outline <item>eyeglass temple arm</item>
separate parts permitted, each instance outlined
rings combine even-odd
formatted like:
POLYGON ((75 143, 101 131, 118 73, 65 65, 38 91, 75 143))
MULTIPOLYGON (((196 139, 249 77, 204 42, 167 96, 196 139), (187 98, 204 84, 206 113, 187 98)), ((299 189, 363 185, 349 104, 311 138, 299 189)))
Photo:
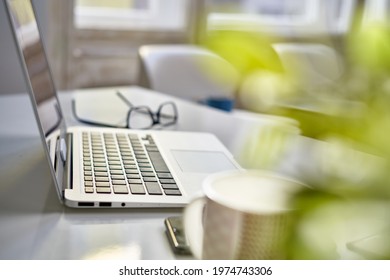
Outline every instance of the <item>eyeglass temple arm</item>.
POLYGON ((117 90, 116 93, 119 98, 130 107, 133 107, 133 105, 121 92, 117 90))

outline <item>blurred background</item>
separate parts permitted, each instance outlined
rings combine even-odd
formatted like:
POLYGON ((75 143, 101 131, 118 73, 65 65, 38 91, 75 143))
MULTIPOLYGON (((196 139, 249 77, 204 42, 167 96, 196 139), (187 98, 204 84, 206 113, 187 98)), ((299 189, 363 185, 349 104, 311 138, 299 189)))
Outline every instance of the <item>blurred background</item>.
MULTIPOLYGON (((332 48, 338 54, 339 72, 342 67, 347 67, 344 55, 344 44, 348 34, 363 16, 366 22, 369 18, 386 18, 389 13, 389 5, 387 0, 213 0, 101 0, 97 1, 83 0, 62 1, 58 0, 34 0, 54 75, 58 89, 68 89, 103 86, 138 84, 139 69, 137 53, 140 46, 154 44, 199 44, 203 37, 221 30, 242 30, 272 35, 272 43, 319 43, 332 48)), ((0 93, 24 92, 25 88, 4 9, 1 6, 0 15, 0 62, 0 93)))

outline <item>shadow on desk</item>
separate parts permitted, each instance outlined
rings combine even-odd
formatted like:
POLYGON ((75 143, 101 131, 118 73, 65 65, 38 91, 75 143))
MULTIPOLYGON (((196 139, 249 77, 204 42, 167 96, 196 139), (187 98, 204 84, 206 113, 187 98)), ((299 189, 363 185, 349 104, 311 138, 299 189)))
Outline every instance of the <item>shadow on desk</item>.
POLYGON ((0 185, 0 215, 17 213, 22 214, 33 214, 45 212, 62 212, 62 208, 58 201, 57 195, 52 180, 49 169, 40 140, 36 138, 22 137, 12 138, 0 137, 0 176, 1 180, 0 185))

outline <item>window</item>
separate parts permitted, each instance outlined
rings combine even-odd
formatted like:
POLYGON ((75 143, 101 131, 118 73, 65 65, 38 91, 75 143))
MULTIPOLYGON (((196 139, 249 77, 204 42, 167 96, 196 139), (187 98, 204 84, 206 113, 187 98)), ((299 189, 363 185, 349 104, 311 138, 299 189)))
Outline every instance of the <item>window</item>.
POLYGON ((367 0, 364 12, 364 24, 370 24, 380 22, 388 22, 390 18, 390 1, 388 0, 367 0))
POLYGON ((184 30, 186 26, 186 9, 187 1, 179 0, 118 0, 114 1, 106 0, 95 1, 89 0, 77 0, 74 9, 74 19, 75 27, 81 29, 104 29, 127 30, 184 30))
POLYGON ((198 5, 200 0, 69 0, 49 0, 52 6, 51 21, 51 51, 54 63, 54 69, 57 84, 63 89, 104 86, 128 85, 137 83, 138 73, 138 61, 137 52, 140 46, 151 44, 164 44, 187 43, 191 42, 194 34, 194 24, 198 5))
POLYGON ((208 31, 228 29, 249 30, 255 31, 259 30, 284 37, 307 36, 344 33, 348 31, 352 18, 356 0, 250 0, 229 1, 225 0, 209 0, 209 14, 207 20, 208 31))

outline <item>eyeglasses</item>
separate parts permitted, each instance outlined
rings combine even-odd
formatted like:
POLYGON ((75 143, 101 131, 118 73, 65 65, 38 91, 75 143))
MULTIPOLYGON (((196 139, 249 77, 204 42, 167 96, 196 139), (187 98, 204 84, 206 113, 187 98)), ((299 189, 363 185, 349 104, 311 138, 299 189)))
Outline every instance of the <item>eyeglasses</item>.
POLYGON ((149 129, 153 127, 158 125, 163 127, 175 124, 178 118, 178 113, 176 105, 172 102, 166 102, 161 104, 158 108, 156 112, 154 112, 147 106, 134 106, 121 92, 117 91, 117 96, 129 106, 129 110, 127 114, 126 122, 126 126, 115 125, 84 119, 77 115, 76 108, 75 100, 72 100, 72 111, 75 118, 80 122, 90 125, 117 128, 142 129, 149 129))

